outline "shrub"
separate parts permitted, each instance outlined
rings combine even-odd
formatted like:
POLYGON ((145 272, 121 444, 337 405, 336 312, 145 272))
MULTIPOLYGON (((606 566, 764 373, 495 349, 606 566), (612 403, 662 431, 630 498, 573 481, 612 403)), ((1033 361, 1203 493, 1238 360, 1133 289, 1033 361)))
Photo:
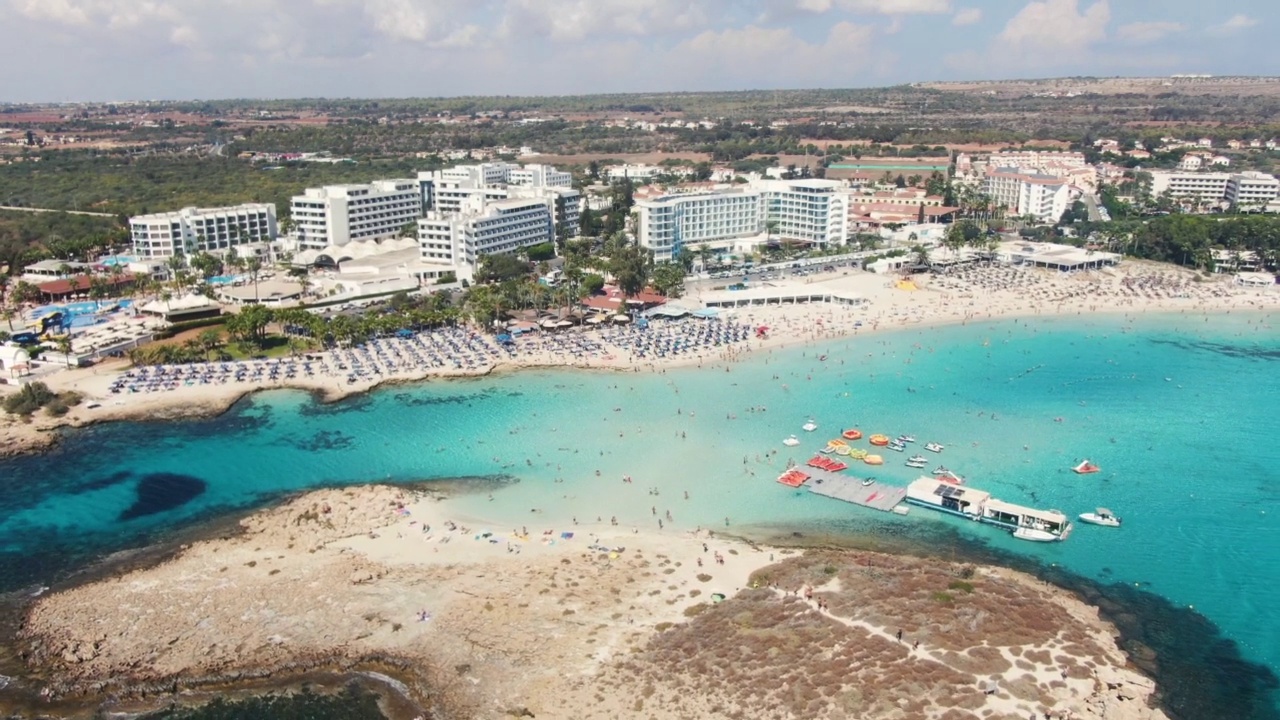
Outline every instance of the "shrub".
POLYGON ((20 415, 30 415, 57 397, 44 383, 36 381, 23 385, 19 391, 4 399, 3 408, 7 413, 20 415))
POLYGON ((45 410, 47 414, 53 417, 59 417, 66 414, 70 409, 64 401, 58 398, 55 398, 45 405, 45 410))
POLYGON ((949 603, 954 601, 954 596, 946 592, 941 591, 937 591, 932 594, 932 598, 936 601, 942 603, 949 603))
POLYGON ((955 580, 948 584, 948 589, 960 591, 966 593, 972 593, 974 589, 973 584, 962 580, 955 580))

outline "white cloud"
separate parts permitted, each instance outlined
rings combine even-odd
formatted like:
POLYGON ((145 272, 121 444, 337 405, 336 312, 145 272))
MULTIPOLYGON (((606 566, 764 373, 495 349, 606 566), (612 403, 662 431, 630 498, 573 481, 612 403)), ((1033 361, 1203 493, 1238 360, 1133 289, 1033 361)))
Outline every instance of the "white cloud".
POLYGON ((1233 34, 1250 28, 1259 24, 1259 20, 1250 17, 1244 14, 1235 14, 1227 20, 1219 25, 1214 26, 1209 30, 1216 34, 1224 35, 1233 34))
POLYGON ((796 9, 812 13, 820 14, 836 9, 858 14, 901 15, 908 14, 939 14, 951 12, 951 0, 794 0, 796 9))
POLYGON ((1127 42, 1136 43, 1154 42, 1170 34, 1181 32, 1187 28, 1181 23, 1169 21, 1150 21, 1148 22, 1135 22, 1118 27, 1116 33, 1117 39, 1127 42))
POLYGON ((728 79, 747 87, 773 87, 796 84, 796 68, 807 68, 806 72, 818 72, 804 79, 805 86, 848 83, 852 73, 868 64, 874 32, 871 27, 844 21, 832 26, 822 42, 809 42, 797 36, 788 28, 768 28, 751 25, 721 30, 707 30, 673 47, 664 58, 672 71, 684 74, 686 83, 700 78, 704 84, 714 77, 722 87, 728 79))
POLYGON ((560 0, 554 3, 543 0, 506 0, 500 32, 504 37, 519 38, 533 34, 559 41, 582 41, 612 35, 638 37, 699 30, 710 24, 701 0, 560 0))
POLYGON ((1044 0, 1030 3, 1008 21, 997 40, 1016 50, 1055 51, 1082 49, 1105 38, 1110 16, 1109 0, 1099 0, 1081 12, 1078 6, 1078 0, 1044 0))
POLYGON ((978 23, 983 18, 983 11, 979 8, 964 8, 958 10, 952 18, 952 25, 957 26, 966 26, 978 23))

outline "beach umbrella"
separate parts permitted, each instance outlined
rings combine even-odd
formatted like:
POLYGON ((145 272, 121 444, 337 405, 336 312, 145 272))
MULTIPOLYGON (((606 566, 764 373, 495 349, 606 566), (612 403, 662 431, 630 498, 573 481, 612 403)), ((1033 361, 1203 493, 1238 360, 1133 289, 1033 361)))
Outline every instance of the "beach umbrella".
POLYGON ((613 316, 612 321, 619 323, 625 323, 630 321, 630 317, 622 314, 617 315, 613 316))

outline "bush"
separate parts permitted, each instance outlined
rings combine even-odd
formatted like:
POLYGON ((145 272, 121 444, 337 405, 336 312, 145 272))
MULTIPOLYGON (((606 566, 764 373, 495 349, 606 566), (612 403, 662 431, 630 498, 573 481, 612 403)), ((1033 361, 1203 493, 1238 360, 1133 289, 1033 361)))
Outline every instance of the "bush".
POLYGON ((948 584, 948 589, 960 591, 966 593, 973 593, 974 587, 972 583, 961 580, 955 580, 948 584))
POLYGON ((3 407, 7 413, 20 415, 30 415, 57 397, 44 383, 36 381, 26 384, 15 394, 8 397, 4 400, 3 407))
POLYGON ((954 601, 954 596, 946 592, 940 591, 932 593, 932 598, 936 601, 942 603, 949 603, 954 601))
POLYGON ((52 417, 59 417, 66 414, 70 409, 66 403, 60 398, 55 398, 46 405, 45 406, 45 412, 52 417))
POLYGON ((453 283, 457 281, 456 273, 452 272, 442 273, 442 275, 436 279, 435 284, 440 285, 453 283))

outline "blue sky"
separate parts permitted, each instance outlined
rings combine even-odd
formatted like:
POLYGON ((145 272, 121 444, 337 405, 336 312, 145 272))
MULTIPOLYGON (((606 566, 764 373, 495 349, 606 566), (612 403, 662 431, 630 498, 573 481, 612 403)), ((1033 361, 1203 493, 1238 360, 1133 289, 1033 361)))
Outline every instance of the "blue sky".
POLYGON ((363 97, 724 90, 799 87, 865 87, 928 80, 1025 78, 1069 75, 1280 74, 1268 43, 1280 24, 1278 0, 975 0, 0 0, 0 65, 6 69, 0 101, 52 101, 253 97, 363 97))

